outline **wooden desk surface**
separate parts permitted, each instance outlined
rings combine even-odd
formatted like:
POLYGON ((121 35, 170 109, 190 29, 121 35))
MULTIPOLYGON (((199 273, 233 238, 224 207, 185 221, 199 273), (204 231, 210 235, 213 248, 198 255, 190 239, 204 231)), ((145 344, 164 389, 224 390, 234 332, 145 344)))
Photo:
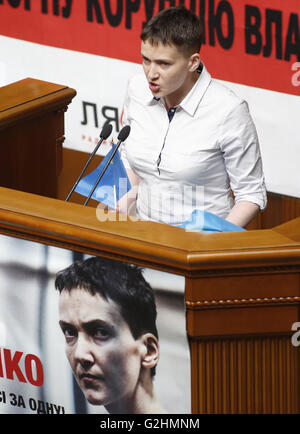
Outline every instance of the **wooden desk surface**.
POLYGON ((195 275, 204 271, 231 268, 263 267, 280 265, 300 265, 300 218, 296 219, 272 229, 243 232, 218 233, 214 234, 190 232, 179 228, 147 221, 121 221, 127 217, 110 213, 105 215, 103 211, 80 205, 4 188, 0 188, 0 220, 1 232, 20 237, 28 237, 33 240, 93 254, 102 254, 117 259, 184 275, 195 275))

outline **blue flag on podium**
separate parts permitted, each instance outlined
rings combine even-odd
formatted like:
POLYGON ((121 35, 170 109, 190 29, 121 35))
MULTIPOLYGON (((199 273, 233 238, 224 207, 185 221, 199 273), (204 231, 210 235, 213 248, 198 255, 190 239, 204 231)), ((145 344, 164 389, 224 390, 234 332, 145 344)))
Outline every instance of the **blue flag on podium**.
MULTIPOLYGON (((115 210, 118 200, 130 190, 131 186, 126 170, 121 159, 121 156, 118 150, 117 151, 102 177, 91 198, 106 205, 115 210)), ((84 196, 88 197, 96 182, 99 176, 114 150, 116 145, 113 145, 111 149, 102 161, 100 165, 92 172, 80 180, 80 181, 75 189, 76 192, 84 196)))
POLYGON ((245 231, 245 229, 226 220, 214 214, 209 212, 195 209, 192 213, 190 218, 183 223, 177 226, 186 230, 204 232, 208 233, 219 232, 226 232, 245 231))

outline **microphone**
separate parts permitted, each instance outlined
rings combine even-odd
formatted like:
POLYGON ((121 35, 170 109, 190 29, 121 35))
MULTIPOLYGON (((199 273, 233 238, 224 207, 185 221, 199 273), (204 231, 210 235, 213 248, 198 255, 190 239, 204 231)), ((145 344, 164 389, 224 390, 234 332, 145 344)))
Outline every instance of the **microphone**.
POLYGON ((77 186, 79 182, 86 170, 91 161, 102 143, 104 139, 105 140, 109 137, 112 131, 112 125, 110 124, 105 124, 100 134, 100 139, 94 150, 87 161, 79 176, 77 180, 73 186, 66 199, 64 200, 67 202, 71 196, 73 192, 77 186))
POLYGON ((113 151, 105 166, 99 176, 90 193, 84 204, 85 207, 86 205, 90 199, 98 185, 101 179, 106 171, 108 167, 115 155, 121 143, 126 140, 129 135, 131 129, 129 125, 127 125, 123 127, 119 133, 118 137, 118 142, 113 151))

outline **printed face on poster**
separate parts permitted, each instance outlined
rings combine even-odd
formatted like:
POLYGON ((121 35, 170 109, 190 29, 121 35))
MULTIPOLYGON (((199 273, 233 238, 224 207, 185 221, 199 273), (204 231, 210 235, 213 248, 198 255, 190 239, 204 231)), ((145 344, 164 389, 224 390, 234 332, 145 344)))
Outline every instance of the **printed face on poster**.
MULTIPOLYGON (((0 413, 5 414, 58 414, 91 413, 106 414, 165 413, 190 413, 189 353, 185 335, 185 318, 183 294, 174 295, 155 287, 155 270, 144 270, 132 265, 5 236, 0 236, 0 277, 0 413)), ((165 279, 173 277, 163 273, 165 279)))

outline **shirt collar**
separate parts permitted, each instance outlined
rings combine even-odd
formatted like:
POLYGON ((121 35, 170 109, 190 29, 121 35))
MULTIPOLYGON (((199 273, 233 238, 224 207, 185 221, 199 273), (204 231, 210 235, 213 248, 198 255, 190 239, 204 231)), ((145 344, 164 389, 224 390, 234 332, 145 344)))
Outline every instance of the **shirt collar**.
POLYGON ((211 81, 211 76, 203 64, 202 63, 203 68, 201 73, 198 79, 191 90, 181 102, 179 106, 192 116, 193 116, 203 97, 211 81))
MULTIPOLYGON (((202 99, 211 81, 211 76, 202 62, 202 70, 197 81, 191 90, 181 102, 178 106, 179 106, 192 116, 194 115, 196 110, 202 99)), ((149 89, 149 97, 147 96, 146 104, 151 105, 158 103, 160 100, 160 98, 153 97, 149 89)))

